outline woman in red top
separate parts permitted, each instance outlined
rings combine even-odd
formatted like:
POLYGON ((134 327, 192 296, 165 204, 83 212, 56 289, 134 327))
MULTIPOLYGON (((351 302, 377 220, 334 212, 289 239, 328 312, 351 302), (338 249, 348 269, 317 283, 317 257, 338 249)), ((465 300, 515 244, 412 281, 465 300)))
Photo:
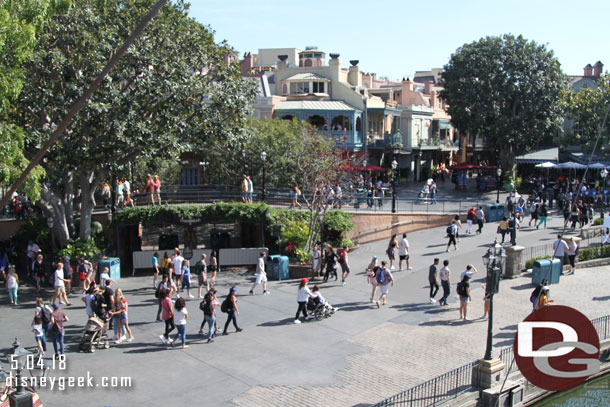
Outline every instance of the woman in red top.
POLYGON ((154 183, 153 205, 155 205, 154 204, 155 197, 159 205, 161 205, 160 191, 161 185, 160 179, 159 175, 155 175, 154 178, 153 185, 154 183))
POLYGON ((169 344, 169 333, 175 329, 174 321, 173 320, 174 316, 172 303, 171 301, 171 297, 168 296, 168 291, 164 289, 160 290, 160 294, 162 310, 162 318, 165 323, 165 333, 159 336, 161 340, 165 345, 169 344))

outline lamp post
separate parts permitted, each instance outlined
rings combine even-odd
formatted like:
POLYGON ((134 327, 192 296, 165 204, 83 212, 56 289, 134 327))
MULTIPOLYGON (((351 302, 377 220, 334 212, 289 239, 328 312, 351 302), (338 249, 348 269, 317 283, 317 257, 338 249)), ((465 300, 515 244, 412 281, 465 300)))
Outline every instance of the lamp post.
POLYGON ((398 162, 394 159, 391 164, 392 170, 392 176, 391 180, 392 184, 392 207, 391 211, 392 213, 396 213, 397 212, 396 207, 396 188, 395 173, 398 166, 398 162))
MULTIPOLYGON (((600 174, 602 178, 602 190, 605 190, 606 188, 606 179, 609 173, 607 169, 605 167, 600 173, 600 174)), ((604 216, 604 214, 603 214, 606 202, 605 203, 605 198, 604 196, 604 201, 602 202, 601 209, 601 216, 602 220, 604 216)))
POLYGON ((493 300, 494 294, 498 293, 500 276, 502 272, 502 268, 505 262, 506 255, 501 245, 500 246, 495 240, 494 243, 482 257, 484 265, 485 265, 487 270, 486 285, 486 294, 489 294, 489 300, 490 304, 487 334, 486 350, 485 353, 484 360, 488 361, 492 360, 493 319, 493 300))
POLYGON ((498 167, 496 174, 497 174, 497 196, 496 203, 499 204, 499 196, 501 179, 502 171, 501 167, 498 167))
POLYGON ((202 168, 202 176, 203 178, 201 184, 203 185, 205 180, 206 170, 206 169, 209 164, 204 158, 199 164, 202 168))
POLYGON ((262 186, 262 202, 264 202, 266 193, 265 192, 265 183, 266 169, 265 165, 267 157, 267 153, 264 151, 262 151, 260 156, 263 164, 262 186))
MULTIPOLYGON (((54 220, 53 216, 51 216, 47 218, 47 226, 48 226, 50 230, 49 234, 51 241, 51 246, 53 251, 55 251, 55 245, 53 233, 54 220)), ((112 212, 109 212, 109 216, 111 213, 112 212)))
POLYGON ((7 355, 11 366, 11 370, 16 370, 16 377, 17 383, 16 392, 9 394, 9 402, 11 407, 24 407, 33 405, 33 395, 23 387, 21 371, 25 368, 25 359, 33 353, 23 347, 22 348, 16 337, 11 350, 7 355))

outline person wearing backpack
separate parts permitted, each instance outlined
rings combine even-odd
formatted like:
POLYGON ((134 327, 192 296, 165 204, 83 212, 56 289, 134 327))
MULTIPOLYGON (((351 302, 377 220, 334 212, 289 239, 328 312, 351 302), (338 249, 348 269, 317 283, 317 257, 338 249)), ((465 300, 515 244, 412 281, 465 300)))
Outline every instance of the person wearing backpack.
POLYGON ((215 289, 211 289, 204 297, 200 304, 200 308, 203 312, 204 316, 204 319, 200 327, 199 334, 203 334, 203 329, 207 321, 209 328, 208 335, 208 339, 207 343, 212 343, 216 332, 216 307, 220 305, 220 303, 217 298, 215 289))
POLYGON ((42 298, 38 297, 35 302, 36 304, 35 312, 35 316, 40 316, 42 323, 42 327, 45 343, 48 337, 48 333, 51 327, 51 315, 52 309, 44 304, 44 300, 42 298))
POLYGON ((448 266, 450 261, 444 259, 443 266, 439 272, 439 276, 441 280, 441 284, 443 289, 443 295, 439 302, 440 306, 448 306, 447 299, 450 294, 450 283, 451 285, 450 276, 451 272, 448 266))
POLYGON ((239 311, 236 303, 237 303, 236 295, 237 289, 235 285, 231 287, 229 293, 223 302, 221 306, 221 311, 227 313, 228 317, 223 330, 223 335, 228 335, 227 329, 231 321, 236 329, 236 332, 241 332, 243 329, 238 326, 236 316, 239 315, 239 311))
POLYGON ((387 296, 389 292, 389 287, 394 285, 394 280, 391 272, 386 266, 386 262, 382 260, 381 266, 376 275, 376 280, 381 292, 380 298, 376 302, 377 308, 380 308, 380 305, 387 305, 387 296))
POLYGON ((446 250, 446 252, 449 252, 449 248, 453 242, 454 248, 457 252, 458 249, 456 239, 457 229, 457 225, 455 219, 447 228, 446 230, 448 238, 449 238, 446 250))
POLYGON ((470 276, 467 274, 465 274, 462 279, 457 285, 456 291, 459 296, 460 300, 460 319, 467 320, 467 316, 468 304, 471 300, 470 289, 470 283, 469 285, 470 276))
POLYGON ((168 293, 170 289, 170 285, 167 274, 162 275, 162 279, 157 286, 155 292, 155 296, 158 300, 158 307, 156 319, 157 323, 162 321, 161 316, 162 310, 162 301, 163 299, 160 294, 164 289, 168 293))

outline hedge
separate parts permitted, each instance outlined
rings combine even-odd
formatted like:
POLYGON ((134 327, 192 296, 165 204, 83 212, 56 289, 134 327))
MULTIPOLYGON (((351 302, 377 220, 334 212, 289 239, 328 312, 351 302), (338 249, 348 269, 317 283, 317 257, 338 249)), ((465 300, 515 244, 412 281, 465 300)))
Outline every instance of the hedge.
POLYGON ((552 257, 550 256, 546 256, 542 257, 535 257, 530 259, 526 261, 526 265, 525 268, 526 270, 534 268, 533 267, 533 263, 538 260, 547 259, 552 257))

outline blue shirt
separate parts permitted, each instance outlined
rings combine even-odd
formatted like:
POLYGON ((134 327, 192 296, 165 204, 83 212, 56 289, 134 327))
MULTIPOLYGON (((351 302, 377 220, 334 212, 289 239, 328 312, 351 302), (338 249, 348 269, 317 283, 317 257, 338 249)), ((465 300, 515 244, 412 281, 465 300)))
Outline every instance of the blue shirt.
POLYGON ((153 255, 152 258, 152 263, 153 267, 158 266, 158 261, 157 257, 153 255))
POLYGON ((190 271, 188 267, 184 266, 182 268, 183 275, 184 273, 183 278, 189 278, 189 273, 190 271))

